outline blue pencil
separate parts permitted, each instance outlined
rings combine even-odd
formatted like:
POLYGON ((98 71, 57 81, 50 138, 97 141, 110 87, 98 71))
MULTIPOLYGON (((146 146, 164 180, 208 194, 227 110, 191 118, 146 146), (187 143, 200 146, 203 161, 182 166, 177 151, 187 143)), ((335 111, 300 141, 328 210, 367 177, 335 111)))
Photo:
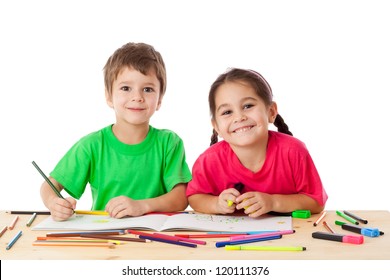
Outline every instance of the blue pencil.
POLYGON ((12 249, 11 248, 14 244, 20 237, 22 235, 22 231, 19 231, 8 244, 6 248, 6 250, 12 249))

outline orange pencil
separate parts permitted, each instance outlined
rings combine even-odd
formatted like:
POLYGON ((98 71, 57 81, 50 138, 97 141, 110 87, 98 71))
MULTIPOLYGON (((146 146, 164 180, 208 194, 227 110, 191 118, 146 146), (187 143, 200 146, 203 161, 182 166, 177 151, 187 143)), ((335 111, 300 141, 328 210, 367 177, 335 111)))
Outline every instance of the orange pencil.
POLYGON ((92 247, 101 247, 114 248, 116 244, 112 243, 102 243, 94 242, 96 243, 90 242, 85 242, 87 243, 81 242, 44 242, 40 241, 42 242, 33 242, 32 246, 73 246, 92 247))
POLYGON ((4 234, 7 229, 7 226, 4 226, 2 230, 0 232, 0 237, 4 234))
POLYGON ((8 229, 12 230, 14 228, 19 217, 20 216, 15 216, 14 220, 12 222, 8 227, 8 229))

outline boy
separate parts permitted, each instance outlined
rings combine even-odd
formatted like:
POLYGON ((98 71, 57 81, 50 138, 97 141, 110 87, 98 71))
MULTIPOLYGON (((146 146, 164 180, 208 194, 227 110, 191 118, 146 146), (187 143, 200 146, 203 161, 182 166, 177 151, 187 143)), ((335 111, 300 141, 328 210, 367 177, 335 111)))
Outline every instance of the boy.
POLYGON ((65 155, 50 174, 50 179, 60 192, 63 188, 72 196, 65 199, 58 198, 46 181, 41 185, 41 196, 45 206, 49 209, 54 220, 61 221, 69 218, 76 207, 76 200, 81 197, 88 182, 91 188, 93 201, 92 210, 106 210, 111 217, 120 218, 127 216, 139 216, 149 212, 166 211, 177 211, 184 210, 188 205, 185 193, 186 185, 191 179, 191 174, 185 159, 184 145, 180 137, 173 132, 168 130, 154 128, 149 125, 150 118, 160 107, 166 88, 166 71, 164 62, 159 52, 155 51, 152 46, 142 43, 129 43, 116 50, 108 60, 104 68, 105 95, 107 104, 114 110, 116 117, 115 123, 81 138, 65 155))

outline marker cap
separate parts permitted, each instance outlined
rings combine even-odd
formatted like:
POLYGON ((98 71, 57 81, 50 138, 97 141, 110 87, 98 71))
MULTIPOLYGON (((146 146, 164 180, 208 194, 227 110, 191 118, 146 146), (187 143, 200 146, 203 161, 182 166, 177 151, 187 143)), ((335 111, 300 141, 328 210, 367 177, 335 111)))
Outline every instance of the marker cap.
POLYGON ((345 243, 358 244, 362 244, 364 241, 364 237, 361 235, 346 235, 344 236, 343 237, 342 242, 345 243))
POLYGON ((311 215, 311 214, 310 210, 296 210, 292 212, 292 217, 295 218, 299 218, 306 219, 310 217, 311 215))

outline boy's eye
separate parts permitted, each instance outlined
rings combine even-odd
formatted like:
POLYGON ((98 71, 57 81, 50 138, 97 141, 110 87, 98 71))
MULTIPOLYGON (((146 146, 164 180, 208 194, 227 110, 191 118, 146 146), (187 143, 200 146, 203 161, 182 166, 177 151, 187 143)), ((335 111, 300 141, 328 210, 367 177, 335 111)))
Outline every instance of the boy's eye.
POLYGON ((254 106, 253 104, 246 104, 242 107, 245 109, 248 109, 254 106))
POLYGON ((145 89, 144 87, 144 92, 149 93, 154 92, 154 89, 150 87, 146 87, 145 89))
POLYGON ((130 87, 126 86, 124 86, 120 88, 120 90, 125 91, 130 91, 130 87))

